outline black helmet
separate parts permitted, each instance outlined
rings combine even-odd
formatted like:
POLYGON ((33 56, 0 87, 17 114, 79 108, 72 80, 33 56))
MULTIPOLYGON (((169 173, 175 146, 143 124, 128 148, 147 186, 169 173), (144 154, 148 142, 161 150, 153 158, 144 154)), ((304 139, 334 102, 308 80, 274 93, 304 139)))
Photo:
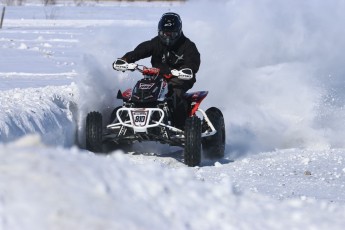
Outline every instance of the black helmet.
POLYGON ((158 25, 158 35, 162 42, 164 44, 167 46, 171 46, 175 44, 177 40, 181 37, 182 31, 182 23, 181 19, 179 15, 175 13, 170 12, 162 15, 158 25))

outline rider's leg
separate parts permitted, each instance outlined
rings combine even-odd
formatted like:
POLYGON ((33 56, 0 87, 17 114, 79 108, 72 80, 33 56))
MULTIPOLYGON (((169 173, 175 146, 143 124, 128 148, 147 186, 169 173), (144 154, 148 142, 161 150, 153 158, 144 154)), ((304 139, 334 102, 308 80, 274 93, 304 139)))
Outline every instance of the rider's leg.
POLYGON ((188 103, 184 97, 184 94, 191 88, 190 85, 184 84, 186 85, 176 85, 172 86, 173 96, 172 94, 173 110, 174 125, 178 128, 184 129, 185 121, 188 115, 188 103))

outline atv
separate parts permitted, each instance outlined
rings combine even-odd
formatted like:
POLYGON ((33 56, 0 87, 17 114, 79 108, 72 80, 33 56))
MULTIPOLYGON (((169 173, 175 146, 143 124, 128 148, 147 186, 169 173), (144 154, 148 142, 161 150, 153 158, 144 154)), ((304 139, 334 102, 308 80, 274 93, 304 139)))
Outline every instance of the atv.
MULTIPOLYGON (((154 141, 173 146, 179 146, 184 148, 184 163, 189 166, 198 166, 201 161, 201 153, 203 149, 204 157, 214 159, 223 157, 225 148, 225 130, 224 119, 222 113, 218 108, 212 107, 205 111, 199 108, 200 104, 207 95, 209 91, 201 91, 190 93, 186 93, 184 96, 189 106, 188 111, 188 115, 183 128, 176 126, 174 121, 173 112, 172 99, 170 95, 167 79, 159 74, 160 70, 156 68, 150 68, 133 63, 128 63, 121 59, 117 59, 113 64, 114 70, 121 71, 140 71, 144 77, 138 81, 133 89, 128 89, 124 92, 118 91, 117 98, 123 100, 123 105, 114 109, 110 116, 110 120, 104 127, 102 113, 95 111, 88 113, 86 120, 86 149, 98 153, 103 152, 107 149, 125 149, 135 142, 154 141)), ((171 70, 171 76, 186 80, 191 79, 193 76, 191 69, 186 68, 181 70, 171 70)))

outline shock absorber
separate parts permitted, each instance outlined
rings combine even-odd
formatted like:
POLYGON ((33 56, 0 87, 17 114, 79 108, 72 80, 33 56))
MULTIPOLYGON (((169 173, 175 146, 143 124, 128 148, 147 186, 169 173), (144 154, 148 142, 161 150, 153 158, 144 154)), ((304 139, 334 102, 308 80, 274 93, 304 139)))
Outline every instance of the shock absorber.
POLYGON ((168 105, 168 104, 166 101, 163 105, 163 108, 162 108, 164 112, 167 119, 168 126, 169 125, 171 125, 171 116, 170 111, 168 105))

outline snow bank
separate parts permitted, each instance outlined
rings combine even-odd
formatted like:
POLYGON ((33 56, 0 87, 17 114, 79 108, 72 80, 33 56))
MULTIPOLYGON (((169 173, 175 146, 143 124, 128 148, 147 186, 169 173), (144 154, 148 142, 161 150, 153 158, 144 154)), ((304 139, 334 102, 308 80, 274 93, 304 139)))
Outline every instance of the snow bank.
POLYGON ((74 144, 77 109, 75 102, 77 97, 75 87, 71 86, 53 87, 20 89, 16 89, 5 91, 0 91, 0 102, 1 106, 0 115, 0 142, 9 142, 27 134, 37 133, 41 135, 44 143, 53 145, 70 146, 74 144))
POLYGON ((157 229, 323 229, 327 228, 336 229, 343 229, 345 213, 343 207, 301 200, 290 200, 281 202, 256 194, 238 192, 231 181, 225 180, 217 184, 203 182, 195 179, 189 169, 185 167, 173 170, 164 170, 160 164, 148 162, 144 165, 135 165, 119 152, 115 152, 109 156, 98 156, 73 148, 69 150, 45 147, 39 140, 37 136, 30 136, 16 143, 0 147, 0 226, 4 229, 18 230, 23 229, 157 229))

